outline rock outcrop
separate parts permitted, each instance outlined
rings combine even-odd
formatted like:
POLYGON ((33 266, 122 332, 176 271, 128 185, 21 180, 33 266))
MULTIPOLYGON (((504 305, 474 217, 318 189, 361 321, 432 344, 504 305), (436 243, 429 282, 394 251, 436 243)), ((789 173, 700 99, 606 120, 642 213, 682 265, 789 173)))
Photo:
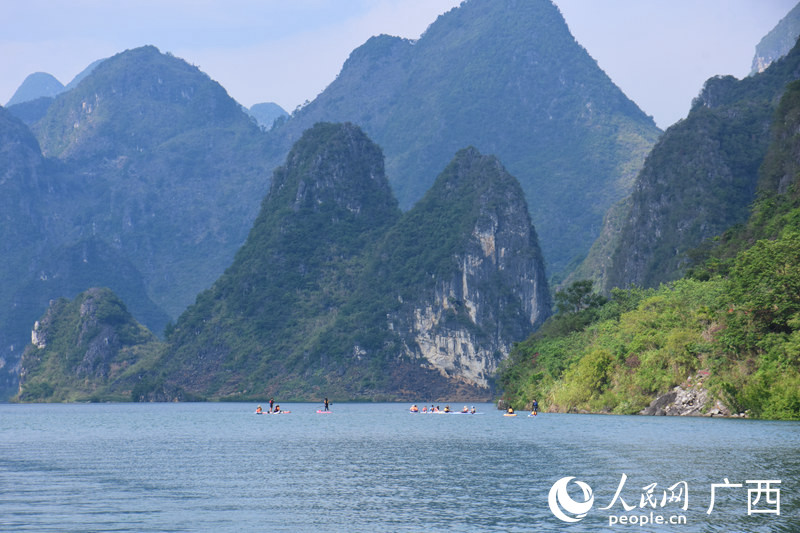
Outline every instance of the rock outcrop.
POLYGON ((669 128, 649 154, 632 192, 630 206, 623 221, 617 248, 613 253, 604 288, 637 286, 652 287, 679 278, 690 264, 689 251, 733 226, 747 220, 758 182, 758 171, 767 151, 770 127, 775 110, 787 84, 800 76, 800 47, 795 47, 786 57, 774 63, 764 72, 741 80, 726 75, 709 79, 693 105, 688 117, 669 128))
POLYGON ((32 342, 24 352, 20 362, 19 387, 16 399, 22 401, 87 401, 98 393, 108 398, 115 394, 117 399, 130 400, 130 383, 136 382, 126 378, 145 354, 153 355, 161 346, 154 335, 136 322, 119 299, 108 289, 93 288, 86 291, 71 301, 62 298, 53 302, 40 320, 35 322, 31 335, 32 342))
POLYGON ((649 406, 641 411, 641 415, 670 416, 732 416, 731 412, 721 401, 714 399, 708 390, 704 387, 703 381, 708 372, 700 372, 695 377, 694 381, 690 378, 686 384, 677 386, 667 393, 660 396, 653 400, 649 406))
MULTIPOLYGON (((418 215, 432 222, 441 218, 446 219, 453 203, 461 202, 470 206, 462 214, 460 244, 444 262, 447 267, 441 269, 422 287, 417 296, 390 315, 390 327, 401 336, 405 355, 438 372, 447 379, 456 379, 487 390, 499 362, 507 356, 513 342, 521 341, 550 315, 550 299, 541 256, 521 189, 514 178, 509 175, 496 158, 482 155, 472 147, 459 152, 428 194, 408 216, 414 221, 418 215)), ((426 248, 408 252, 424 255, 432 252, 426 248)), ((403 221, 397 226, 405 231, 403 221)))

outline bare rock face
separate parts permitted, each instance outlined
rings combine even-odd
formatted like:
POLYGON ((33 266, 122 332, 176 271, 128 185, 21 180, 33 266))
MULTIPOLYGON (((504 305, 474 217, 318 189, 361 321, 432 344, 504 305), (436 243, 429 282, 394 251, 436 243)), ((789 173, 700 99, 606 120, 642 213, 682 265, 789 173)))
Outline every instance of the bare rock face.
POLYGON ((691 379, 684 385, 675 387, 669 392, 658 397, 646 408, 639 413, 643 415, 668 416, 732 416, 731 411, 718 400, 714 399, 703 384, 704 373, 700 372, 693 381, 691 379))
POLYGON ((541 254, 522 193, 516 181, 494 157, 482 155, 472 147, 459 152, 417 209, 424 210, 428 217, 447 219, 451 196, 472 207, 461 213, 458 224, 465 232, 456 239, 461 245, 441 261, 447 267, 434 272, 416 298, 400 308, 390 319, 391 327, 402 334, 405 356, 419 360, 421 365, 440 373, 443 377, 463 382, 486 390, 498 365, 508 354, 513 343, 522 340, 550 315, 550 301, 541 254))

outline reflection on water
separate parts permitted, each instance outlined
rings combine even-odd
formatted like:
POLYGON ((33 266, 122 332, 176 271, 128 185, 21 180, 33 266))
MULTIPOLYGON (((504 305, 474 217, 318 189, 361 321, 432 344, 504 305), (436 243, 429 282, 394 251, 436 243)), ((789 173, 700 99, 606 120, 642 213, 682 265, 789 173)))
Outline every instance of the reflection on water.
POLYGON ((0 530, 29 531, 548 531, 799 531, 800 424, 739 420, 542 414, 537 417, 504 417, 489 404, 476 405, 480 415, 411 415, 403 404, 336 404, 331 415, 316 415, 317 404, 282 405, 293 414, 277 416, 253 415, 254 404, 108 404, 104 405, 0 405, 0 530), (555 517, 548 504, 551 486, 563 477, 575 477, 565 485, 570 500, 586 502, 577 480, 589 486, 593 502, 585 517, 570 524, 555 517), (753 480, 782 480, 759 503, 763 509, 776 509, 767 498, 780 490, 780 514, 748 514, 748 490, 760 487, 753 480), (686 525, 639 525, 640 520, 655 520, 683 516, 686 525), (743 486, 717 488, 712 514, 708 514, 712 484, 724 484, 743 486), (688 489, 687 510, 676 494, 680 482, 688 489))

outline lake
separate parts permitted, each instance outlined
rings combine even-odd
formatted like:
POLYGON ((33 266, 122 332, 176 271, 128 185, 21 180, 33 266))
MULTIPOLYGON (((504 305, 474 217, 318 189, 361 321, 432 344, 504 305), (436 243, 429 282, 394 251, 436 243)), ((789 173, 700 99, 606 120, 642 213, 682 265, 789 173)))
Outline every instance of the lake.
POLYGON ((659 531, 800 531, 800 423, 700 418, 548 414, 506 417, 491 404, 476 404, 478 415, 409 414, 409 404, 331 404, 332 414, 316 414, 319 404, 281 404, 287 415, 254 415, 255 403, 195 403, 187 404, 116 404, 0 405, 0 531, 317 531, 659 531))

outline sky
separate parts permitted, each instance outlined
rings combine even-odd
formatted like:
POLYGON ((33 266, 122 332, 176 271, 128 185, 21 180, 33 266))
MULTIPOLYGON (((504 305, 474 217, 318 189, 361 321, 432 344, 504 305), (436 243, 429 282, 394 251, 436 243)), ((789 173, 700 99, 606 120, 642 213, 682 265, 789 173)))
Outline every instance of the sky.
MULTIPOLYGON (((387 34, 416 39, 441 14, 461 4, 459 0, 4 0, 0 28, 0 103, 5 105, 28 74, 47 71, 65 85, 94 60, 148 44, 188 61, 220 83, 235 100, 247 107, 260 102, 275 102, 289 112, 307 100, 312 100, 335 78, 351 51, 373 35, 387 34)), ((555 0, 575 37, 629 98, 636 102, 663 129, 685 116, 708 77, 729 74, 741 78, 749 74, 756 44, 788 13, 798 0, 555 0)))

